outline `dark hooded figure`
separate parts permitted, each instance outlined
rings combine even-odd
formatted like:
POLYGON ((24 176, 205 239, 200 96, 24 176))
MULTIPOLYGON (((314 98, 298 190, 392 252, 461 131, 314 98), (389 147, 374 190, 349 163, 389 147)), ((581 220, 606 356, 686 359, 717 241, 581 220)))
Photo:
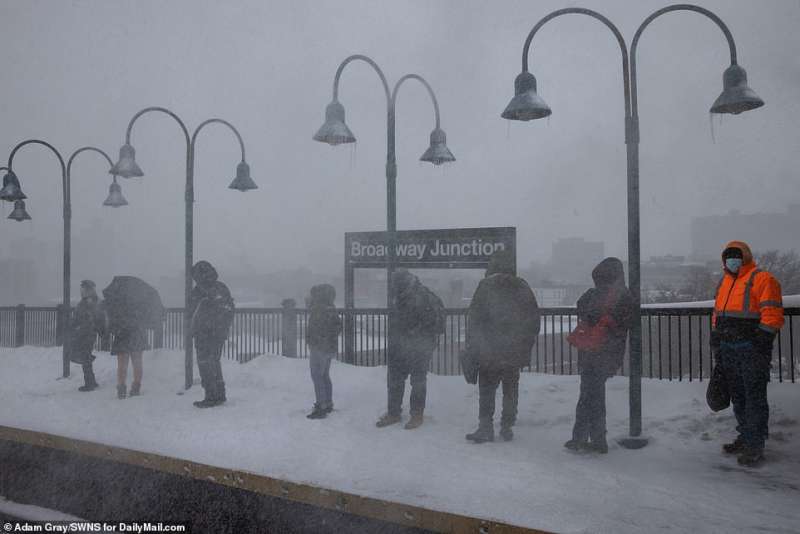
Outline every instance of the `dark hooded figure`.
POLYGON ((410 377, 411 390, 410 397, 410 419, 405 426, 406 429, 415 429, 423 423, 423 414, 426 402, 426 391, 427 373, 438 338, 444 327, 444 308, 441 299, 419 281, 417 277, 404 269, 400 269, 393 273, 393 279, 395 298, 394 309, 389 320, 390 335, 387 360, 388 410, 375 425, 381 428, 400 422, 406 379, 410 377))
POLYGON ((195 407, 204 408, 216 406, 227 401, 220 360, 224 344, 228 336, 234 313, 234 303, 229 290, 226 285, 218 280, 218 273, 208 261, 199 261, 192 267, 192 276, 195 282, 190 298, 192 317, 191 329, 196 349, 198 367, 205 396, 203 400, 194 402, 195 407))
POLYGON ((618 258, 610 257, 600 262, 591 273, 596 287, 586 291, 577 302, 578 319, 588 325, 597 325, 601 318, 608 327, 605 340, 599 348, 591 351, 579 350, 578 366, 581 373, 580 394, 576 409, 576 417, 572 439, 564 444, 570 450, 582 450, 607 453, 606 428, 605 383, 622 365, 628 332, 632 324, 633 306, 633 297, 625 285, 623 264, 618 258))
POLYGON ((471 301, 468 314, 468 325, 467 350, 473 353, 478 362, 479 404, 479 427, 475 432, 466 435, 466 439, 479 443, 494 440, 494 421, 496 391, 501 382, 503 387, 503 398, 500 436, 506 441, 513 439, 512 427, 516 421, 520 372, 521 368, 530 364, 531 350, 540 330, 540 315, 536 298, 526 281, 516 275, 513 255, 506 251, 498 251, 492 257, 484 278, 480 283, 471 301))
POLYGON ((332 383, 330 377, 330 369, 331 363, 337 352, 338 339, 341 328, 341 320, 334 304, 336 292, 334 287, 328 284, 312 286, 308 301, 309 315, 306 339, 310 352, 309 362, 311 375, 314 386, 316 401, 312 411, 307 417, 311 419, 319 419, 324 418, 333 411, 332 390, 332 383))
POLYGON ((69 341, 69 354, 70 360, 81 365, 84 377, 84 385, 79 387, 79 391, 84 392, 92 391, 98 387, 93 370, 92 363, 95 357, 92 353, 98 333, 102 333, 104 329, 104 319, 98 310, 98 298, 94 282, 90 280, 83 280, 80 285, 81 300, 76 308, 73 320, 70 325, 71 331, 69 341))

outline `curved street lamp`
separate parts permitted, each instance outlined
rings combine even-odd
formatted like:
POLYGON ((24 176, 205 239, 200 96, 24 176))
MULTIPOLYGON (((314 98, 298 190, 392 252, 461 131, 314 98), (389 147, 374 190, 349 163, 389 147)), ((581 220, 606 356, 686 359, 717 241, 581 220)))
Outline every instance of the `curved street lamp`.
MULTIPOLYGON (((110 157, 103 151, 94 147, 84 147, 77 150, 71 155, 66 165, 59 151, 49 143, 36 139, 30 139, 20 143, 14 147, 9 156, 8 161, 7 172, 3 180, 4 187, 0 192, 0 200, 14 201, 14 209, 8 218, 20 222, 31 219, 31 216, 27 213, 24 200, 26 196, 22 191, 20 182, 13 170, 13 161, 16 154, 20 149, 28 145, 35 144, 43 146, 51 151, 57 158, 61 167, 62 183, 63 225, 63 295, 60 319, 62 339, 68 329, 70 317, 71 251, 71 173, 73 160, 81 153, 91 151, 101 155, 110 163, 110 157)), ((64 339, 62 351, 63 377, 68 377, 70 373, 70 364, 67 352, 67 344, 64 339)), ((115 180, 111 187, 118 186, 115 180)), ((108 203, 108 198, 104 205, 114 205, 108 203)), ((118 195, 121 199, 121 190, 118 195)))
MULTIPOLYGON (((433 89, 424 78, 416 74, 407 74, 400 78, 391 91, 385 75, 376 62, 368 56, 357 54, 347 57, 339 66, 334 77, 332 101, 326 107, 325 122, 313 136, 314 140, 334 146, 346 143, 353 143, 357 140, 345 122, 345 109, 338 99, 339 83, 344 68, 353 61, 363 61, 372 67, 379 77, 385 93, 387 105, 387 154, 386 171, 387 193, 387 239, 388 243, 387 282, 387 305, 390 315, 393 309, 393 291, 392 274, 396 261, 395 243, 396 239, 396 181, 397 175, 395 129, 397 95, 401 86, 408 80, 416 80, 425 87, 433 103, 435 118, 435 126, 430 135, 430 143, 428 149, 421 156, 419 160, 438 165, 455 161, 455 157, 446 145, 446 133, 441 129, 439 105, 433 89)), ((348 359, 352 356, 352 339, 348 334, 345 339, 346 345, 345 352, 348 359)), ((345 308, 352 308, 354 304, 349 294, 346 294, 345 308)), ((351 314, 346 314, 346 320, 351 323, 351 314)), ((347 332, 352 331, 346 327, 347 332)))
POLYGON ((629 56, 624 38, 614 24, 604 16, 592 10, 581 8, 568 8, 555 11, 541 19, 528 34, 523 48, 522 71, 515 80, 515 95, 501 115, 504 119, 527 121, 550 116, 551 110, 537 92, 535 77, 528 70, 528 58, 531 41, 538 30, 551 19, 568 14, 578 14, 587 15, 601 21, 611 30, 619 44, 622 55, 622 67, 625 113, 625 139, 627 150, 628 230, 628 270, 629 286, 635 302, 633 324, 630 333, 629 437, 619 441, 626 448, 639 448, 646 445, 647 440, 641 436, 642 425, 641 416, 642 335, 641 318, 639 163, 639 135, 638 92, 636 64, 636 52, 642 32, 657 17, 673 11, 692 11, 708 17, 719 26, 728 42, 730 53, 730 65, 723 73, 723 90, 709 109, 711 113, 736 114, 761 107, 764 103, 747 84, 747 77, 744 69, 738 65, 735 43, 732 34, 722 20, 714 13, 704 8, 689 4, 676 4, 658 10, 645 19, 635 33, 629 56))
POLYGON ((241 154, 241 161, 237 166, 235 178, 228 187, 243 192, 258 188, 250 176, 250 168, 246 162, 244 142, 237 129, 230 123, 222 119, 214 118, 204 121, 196 128, 191 136, 187 127, 177 114, 164 107, 148 107, 137 112, 130 120, 126 131, 125 144, 120 148, 118 161, 111 166, 109 173, 127 178, 140 177, 145 175, 135 160, 135 150, 131 143, 131 137, 133 126, 140 117, 148 113, 155 112, 166 114, 176 121, 183 132, 186 144, 185 207, 184 321, 185 389, 191 388, 193 381, 193 344, 191 332, 190 297, 192 286, 191 270, 193 263, 193 219, 195 146, 198 135, 202 129, 211 124, 222 124, 232 131, 239 143, 241 154))

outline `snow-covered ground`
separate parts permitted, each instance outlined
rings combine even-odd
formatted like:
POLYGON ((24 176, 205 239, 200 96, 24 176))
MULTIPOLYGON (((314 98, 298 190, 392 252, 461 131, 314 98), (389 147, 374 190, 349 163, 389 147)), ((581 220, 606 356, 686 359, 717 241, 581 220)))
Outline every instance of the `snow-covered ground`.
MULTIPOLYGON (((514 442, 473 445, 463 438, 477 423, 478 390, 458 377, 429 376, 427 419, 422 428, 407 432, 400 425, 378 430, 373 424, 385 408, 385 368, 357 368, 334 362, 332 372, 336 410, 327 420, 311 421, 304 418, 314 399, 306 361, 265 355, 243 365, 223 360, 229 403, 219 408, 199 411, 190 404, 203 394, 199 386, 182 396, 175 395, 183 383, 183 356, 181 352, 159 351, 145 353, 143 396, 124 400, 115 399, 115 359, 102 353, 94 363, 101 389, 91 393, 78 393, 82 373, 76 365, 70 380, 54 380, 61 370, 60 349, 0 349, 0 376, 4 378, 0 394, 0 424, 41 431, 234 468, 390 500, 560 532, 620 533, 625 532, 799 532, 800 520, 800 385, 771 383, 771 436, 767 448, 768 463, 756 470, 741 469, 734 458, 720 455, 720 445, 734 435, 731 410, 713 415, 704 403, 705 383, 644 381, 644 430, 652 442, 642 450, 628 451, 612 443, 609 455, 576 455, 561 446, 570 435, 579 378, 524 374, 520 390, 520 413, 514 442)), ((627 426, 627 380, 617 376, 608 383, 609 438, 625 435, 627 426)))

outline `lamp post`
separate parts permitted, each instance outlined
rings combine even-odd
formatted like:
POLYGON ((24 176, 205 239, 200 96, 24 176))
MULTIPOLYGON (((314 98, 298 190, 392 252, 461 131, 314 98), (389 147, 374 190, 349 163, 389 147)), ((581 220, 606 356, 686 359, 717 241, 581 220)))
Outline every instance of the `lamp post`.
POLYGON ((184 280, 184 319, 185 389, 191 388, 193 381, 193 351, 191 330, 190 297, 192 286, 191 270, 193 263, 193 215, 194 193, 194 163, 196 139, 202 129, 211 124, 221 124, 229 128, 237 138, 241 152, 241 162, 237 165, 236 176, 229 187, 243 192, 258 188, 250 176, 250 169, 246 161, 243 139, 236 128, 230 123, 222 119, 214 118, 204 121, 196 128, 191 136, 184 122, 172 111, 163 107, 149 107, 141 110, 134 115, 129 122, 126 133, 125 144, 120 148, 118 161, 112 166, 108 173, 128 178, 145 176, 135 159, 135 150, 131 144, 131 137, 133 126, 140 117, 148 113, 156 112, 166 114, 175 120, 183 132, 186 144, 185 191, 185 247, 184 280))
MULTIPOLYGON (((424 85, 432 101, 435 115, 435 127, 430 136, 430 145, 419 159, 437 166, 456 160, 446 144, 446 135, 440 126, 440 114, 438 102, 433 89, 424 78, 416 74, 407 74, 399 78, 392 91, 383 72, 374 60, 367 56, 357 54, 347 57, 339 66, 334 76, 332 101, 326 107, 325 122, 312 138, 316 141, 323 142, 333 146, 346 143, 354 143, 356 139, 345 122, 345 109, 338 99, 340 77, 345 67, 354 60, 363 61, 372 67, 379 77, 385 93, 387 105, 387 157, 386 161, 387 207, 387 239, 388 243, 387 272, 387 306, 390 316, 394 307, 392 274, 396 261, 395 243, 396 239, 396 185, 397 171, 395 141, 395 126, 397 94, 403 83, 409 80, 415 80, 424 85)), ((348 302, 344 303, 347 308, 352 308, 354 303, 350 301, 350 295, 346 295, 348 302)), ((347 358, 351 358, 352 348, 346 349, 347 358)), ((346 343, 350 343, 349 328, 346 343)), ((348 322, 353 321, 348 313, 348 322)))
POLYGON ((628 279, 635 306, 632 327, 630 333, 629 437, 620 440, 621 445, 630 448, 641 448, 648 442, 642 437, 641 404, 642 348, 640 258, 639 146, 639 125, 636 66, 636 52, 642 32, 657 17, 673 11, 691 11, 708 17, 719 26, 728 42, 730 53, 730 65, 723 73, 723 91, 710 108, 711 113, 737 114, 763 106, 764 102, 747 85, 746 71, 738 65, 735 45, 731 32, 719 17, 707 9, 689 4, 676 4, 658 10, 646 18, 636 31, 629 54, 623 37, 614 24, 604 16, 592 10, 581 8, 568 8, 555 11, 541 19, 528 34, 523 48, 522 71, 515 80, 515 95, 501 115, 504 119, 527 121, 546 117, 551 114, 550 108, 536 92, 536 79, 528 70, 528 55, 532 39, 538 30, 551 19, 568 14, 578 14, 587 15, 600 21, 611 30, 619 44, 622 56, 622 67, 625 115, 625 141, 627 149, 628 261, 628 279))
MULTIPOLYGON (((51 151, 57 158, 61 167, 62 181, 63 229, 63 295, 60 322, 63 341, 62 350, 63 377, 68 377, 70 373, 70 363, 67 351, 67 343, 64 337, 68 329, 70 318, 71 250, 71 174, 72 164, 76 156, 84 152, 91 151, 102 155, 107 161, 111 161, 108 155, 100 149, 93 147, 84 147, 77 150, 71 155, 66 166, 59 151, 50 144, 44 141, 36 139, 30 139, 20 143, 14 147, 9 156, 7 170, 3 180, 3 188, 0 192, 0 199, 15 202, 15 208, 8 218, 19 222, 32 219, 27 212, 24 200, 26 196, 22 191, 20 182, 13 170, 13 161, 16 154, 20 149, 28 145, 35 144, 43 146, 51 151)), ((115 178, 111 186, 113 192, 115 185, 119 197, 124 201, 115 178)), ((116 207, 123 204, 109 202, 111 195, 103 205, 116 207)))

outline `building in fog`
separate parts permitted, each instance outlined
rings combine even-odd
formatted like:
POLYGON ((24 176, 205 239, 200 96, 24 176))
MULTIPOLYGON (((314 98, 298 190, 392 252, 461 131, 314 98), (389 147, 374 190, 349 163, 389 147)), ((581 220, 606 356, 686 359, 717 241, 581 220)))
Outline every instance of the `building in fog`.
POLYGON ((797 230, 800 226, 800 204, 791 204, 784 213, 760 213, 746 214, 734 209, 727 214, 697 217, 693 218, 691 224, 691 260, 704 262, 719 259, 721 251, 726 243, 733 240, 741 240, 747 242, 756 253, 774 249, 782 251, 794 250, 800 252, 800 235, 797 230))
POLYGON ((564 284, 588 284, 592 282, 591 271, 604 257, 604 243, 587 241, 582 238, 562 238, 552 244, 552 256, 549 267, 554 282, 564 284))

